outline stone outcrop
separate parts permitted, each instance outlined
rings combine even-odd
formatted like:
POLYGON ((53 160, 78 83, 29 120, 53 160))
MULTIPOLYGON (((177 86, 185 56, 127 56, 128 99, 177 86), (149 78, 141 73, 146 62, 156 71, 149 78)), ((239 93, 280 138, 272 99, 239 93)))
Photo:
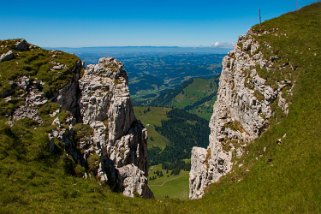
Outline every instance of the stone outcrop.
POLYGON ((25 40, 17 40, 17 41, 13 47, 10 47, 14 49, 12 50, 8 50, 8 51, 0 55, 0 62, 8 61, 13 59, 15 58, 15 54, 14 54, 13 50, 17 51, 28 51, 30 47, 30 44, 25 40))
POLYGON ((91 144, 84 153, 87 158, 94 154, 99 156, 101 161, 96 174, 100 181, 108 183, 116 191, 122 191, 124 195, 132 197, 139 196, 149 198, 154 196, 147 185, 147 134, 146 130, 140 122, 135 117, 129 94, 127 75, 121 63, 112 58, 101 58, 98 64, 94 65, 88 65, 82 77, 79 82, 81 94, 80 104, 82 120, 84 124, 88 124, 93 130, 93 135, 91 139, 91 144))
POLYGON ((25 118, 33 119, 41 125, 42 121, 38 114, 38 108, 49 101, 48 100, 44 95, 45 94, 38 89, 42 86, 42 82, 37 80, 35 80, 31 81, 28 77, 24 76, 21 76, 16 83, 16 84, 18 88, 19 89, 24 92, 20 97, 24 98, 24 103, 17 108, 13 113, 13 120, 19 120, 25 118))
MULTIPOLYGON (((20 120, 24 119, 24 123, 33 121, 37 123, 30 123, 36 127, 46 127, 49 143, 49 150, 55 155, 64 155, 65 173, 86 178, 94 175, 100 183, 109 185, 113 191, 120 192, 129 197, 137 197, 152 198, 153 195, 147 184, 147 175, 148 171, 147 160, 147 131, 135 117, 129 94, 127 73, 120 62, 111 58, 101 58, 98 64, 84 67, 81 61, 75 57, 59 51, 43 51, 41 57, 47 57, 43 63, 48 69, 48 74, 64 73, 59 78, 67 78, 59 82, 59 87, 50 87, 52 83, 47 79, 35 75, 36 72, 30 72, 31 76, 23 72, 15 78, 10 79, 1 94, 2 102, 10 107, 5 113, 8 119, 6 124, 13 126, 20 120)), ((18 64, 17 60, 21 58, 21 51, 26 51, 25 56, 36 48, 41 52, 40 48, 30 45, 24 40, 10 40, 1 42, 0 49, 2 54, 0 62, 13 63, 18 64)))
MULTIPOLYGON (((213 110, 213 114, 209 124, 211 131, 209 138, 210 143, 207 149, 195 147, 192 151, 190 176, 189 180, 190 190, 189 195, 190 199, 197 199, 202 197, 207 186, 212 183, 217 181, 224 175, 231 171, 233 165, 233 161, 242 156, 244 148, 252 141, 258 137, 269 126, 269 120, 273 115, 274 111, 272 104, 276 101, 286 115, 288 112, 288 103, 282 96, 281 90, 285 87, 291 85, 291 81, 287 80, 275 83, 275 85, 269 85, 268 81, 260 76, 262 72, 270 73, 274 68, 274 61, 277 60, 277 56, 266 60, 260 50, 260 45, 255 39, 254 32, 250 32, 245 36, 240 37, 238 42, 234 49, 223 59, 222 68, 217 98, 213 110)), ((269 45, 265 45, 270 49, 269 45)))
POLYGON ((20 51, 27 51, 29 50, 29 46, 30 46, 27 42, 26 40, 19 40, 21 41, 17 41, 15 45, 15 50, 20 51))
POLYGON ((4 53, 1 55, 0 56, 0 62, 2 62, 10 60, 14 58, 14 54, 12 50, 7 51, 9 52, 4 53))
MULTIPOLYGON (((33 119, 41 125, 42 121, 38 113, 39 108, 48 102, 48 98, 41 90, 45 84, 43 82, 37 79, 31 80, 28 76, 23 76, 18 78, 17 82, 11 82, 12 87, 16 90, 20 90, 22 93, 19 98, 23 100, 22 104, 16 109, 14 111, 12 117, 13 120, 19 120, 25 118, 33 119)), ((69 84, 64 87, 58 91, 56 95, 49 99, 58 103, 63 109, 67 110, 72 113, 73 117, 78 121, 80 120, 80 114, 79 103, 80 93, 78 84, 80 72, 82 68, 81 61, 78 61, 70 71, 74 74, 72 79, 69 84)))

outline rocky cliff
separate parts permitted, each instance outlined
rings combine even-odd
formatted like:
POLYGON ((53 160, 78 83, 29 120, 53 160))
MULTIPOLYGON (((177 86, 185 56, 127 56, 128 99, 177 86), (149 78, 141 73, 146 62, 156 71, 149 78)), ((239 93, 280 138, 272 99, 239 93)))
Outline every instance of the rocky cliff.
POLYGON ((93 130, 93 134, 90 140, 90 145, 85 151, 85 157, 88 158, 92 154, 97 154, 101 159, 97 173, 97 177, 103 182, 107 182, 117 189, 122 191, 124 195, 132 197, 138 195, 148 198, 154 197, 147 185, 147 131, 139 121, 135 117, 129 95, 127 75, 121 63, 111 58, 101 58, 98 64, 94 65, 88 65, 82 77, 79 82, 80 86, 81 95, 80 104, 83 124, 88 124, 93 130))
MULTIPOLYGON (((153 194, 147 185, 147 131, 135 117, 129 94, 127 74, 120 62, 111 58, 102 58, 97 65, 89 65, 84 68, 81 61, 77 57, 58 51, 48 51, 32 45, 23 40, 0 41, 1 103, 1 120, 5 120, 8 125, 13 128, 22 122, 24 128, 41 132, 47 132, 48 138, 48 146, 40 146, 44 151, 40 151, 41 154, 48 149, 53 156, 59 156, 63 158, 64 166, 66 173, 85 178, 95 177, 103 184, 109 184, 112 190, 122 192, 125 196, 152 198, 153 194)), ((43 134, 34 132, 30 137, 30 141, 34 140, 36 134, 43 134)))
POLYGON ((291 92, 292 85, 290 76, 284 71, 290 68, 295 69, 287 62, 280 64, 278 61, 278 56, 274 55, 268 58, 263 54, 263 50, 268 50, 272 47, 267 43, 259 43, 256 38, 268 33, 277 34, 275 29, 271 32, 266 31, 264 32, 256 33, 249 31, 247 35, 240 37, 236 46, 223 60, 217 100, 214 105, 213 112, 209 125, 211 130, 209 138, 210 143, 207 149, 194 147, 192 151, 190 176, 189 180, 190 190, 189 197, 192 199, 197 199, 202 197, 207 186, 212 183, 216 182, 224 175, 231 171, 232 167, 237 164, 238 160, 242 155, 246 146, 262 134, 267 129, 271 118, 275 112, 277 107, 281 109, 285 115, 288 114, 288 101, 282 96, 284 91, 291 92), (282 81, 269 81, 265 78, 276 71, 283 76, 281 76, 282 81))

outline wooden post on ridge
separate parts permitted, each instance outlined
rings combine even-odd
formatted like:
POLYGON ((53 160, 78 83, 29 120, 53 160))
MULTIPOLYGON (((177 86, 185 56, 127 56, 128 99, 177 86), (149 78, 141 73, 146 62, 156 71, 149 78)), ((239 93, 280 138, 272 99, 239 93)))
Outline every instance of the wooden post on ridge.
POLYGON ((261 19, 261 9, 259 7, 259 15, 258 13, 259 17, 259 24, 261 25, 262 20, 261 19))

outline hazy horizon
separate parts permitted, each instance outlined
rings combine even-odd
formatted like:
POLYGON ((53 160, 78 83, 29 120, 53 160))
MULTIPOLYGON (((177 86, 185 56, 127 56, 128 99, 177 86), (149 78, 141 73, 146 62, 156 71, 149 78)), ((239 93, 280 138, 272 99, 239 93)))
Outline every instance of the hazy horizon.
MULTIPOLYGON (((139 48, 143 47, 150 48, 206 48, 221 49, 228 48, 226 49, 233 48, 233 44, 232 43, 228 45, 230 46, 223 47, 207 46, 188 46, 170 45, 119 45, 95 46, 69 46, 61 46, 53 47, 47 46, 49 47, 42 47, 45 48, 50 48, 48 49, 55 48, 65 48, 76 49, 95 48, 128 48, 126 47, 135 48, 139 48)), ((24 39, 23 37, 22 39, 24 39)))
POLYGON ((67 47, 45 48, 51 50, 59 50, 77 55, 80 57, 91 55, 91 56, 108 57, 115 57, 119 58, 121 56, 126 56, 131 55, 131 56, 139 54, 140 55, 173 55, 181 54, 179 55, 194 54, 219 54, 226 55, 232 48, 203 47, 189 47, 167 46, 104 46, 100 47, 89 47, 71 48, 67 47))

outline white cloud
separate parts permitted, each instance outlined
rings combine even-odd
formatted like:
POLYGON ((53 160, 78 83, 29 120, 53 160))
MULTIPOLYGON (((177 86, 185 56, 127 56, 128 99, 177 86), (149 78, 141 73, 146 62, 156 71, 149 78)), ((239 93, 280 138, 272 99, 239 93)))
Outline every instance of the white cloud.
POLYGON ((226 42, 220 42, 216 41, 212 46, 218 48, 232 48, 233 46, 233 44, 226 42))

